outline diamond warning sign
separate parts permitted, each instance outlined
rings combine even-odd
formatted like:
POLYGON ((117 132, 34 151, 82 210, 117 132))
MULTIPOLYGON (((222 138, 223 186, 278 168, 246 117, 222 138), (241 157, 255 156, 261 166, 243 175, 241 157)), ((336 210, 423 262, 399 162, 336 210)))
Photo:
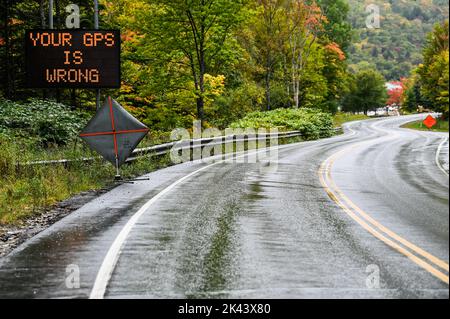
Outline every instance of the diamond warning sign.
POLYGON ((428 115, 426 119, 423 122, 423 123, 426 127, 430 129, 436 125, 437 124, 437 120, 433 117, 434 116, 428 115))
POLYGON ((103 106, 89 123, 80 135, 80 136, 89 146, 100 154, 107 160, 118 167, 123 164, 144 137, 150 131, 147 127, 136 119, 130 114, 118 103, 109 96, 103 106))

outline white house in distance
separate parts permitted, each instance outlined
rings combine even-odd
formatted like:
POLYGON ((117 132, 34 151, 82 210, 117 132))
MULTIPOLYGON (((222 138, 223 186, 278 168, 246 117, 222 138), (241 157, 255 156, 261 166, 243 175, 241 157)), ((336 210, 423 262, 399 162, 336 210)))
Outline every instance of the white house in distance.
POLYGON ((385 86, 388 91, 398 89, 402 89, 402 85, 397 82, 387 82, 385 85, 385 86))

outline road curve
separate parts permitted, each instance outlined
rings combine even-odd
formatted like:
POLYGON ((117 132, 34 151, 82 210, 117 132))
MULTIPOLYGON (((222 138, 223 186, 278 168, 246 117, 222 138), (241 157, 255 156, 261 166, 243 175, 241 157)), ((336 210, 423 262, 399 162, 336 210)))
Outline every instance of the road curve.
POLYGON ((315 298, 448 298, 449 226, 449 195, 448 162, 443 161, 448 151, 448 134, 422 132, 398 128, 403 124, 422 117, 412 116, 349 123, 344 135, 328 139, 279 147, 277 170, 266 169, 266 160, 258 164, 217 162, 213 165, 198 162, 181 164, 149 174, 150 181, 121 186, 91 202, 30 240, 0 261, 0 298, 315 298), (73 280, 79 272, 80 286, 73 280))

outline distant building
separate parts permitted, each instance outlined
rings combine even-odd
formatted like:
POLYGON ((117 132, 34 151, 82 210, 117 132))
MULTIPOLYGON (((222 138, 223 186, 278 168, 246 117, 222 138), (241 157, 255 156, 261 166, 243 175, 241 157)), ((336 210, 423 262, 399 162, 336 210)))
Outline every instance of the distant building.
POLYGON ((403 87, 402 83, 398 81, 393 81, 395 82, 388 82, 385 84, 385 88, 386 87, 388 91, 399 89, 402 89, 403 87))

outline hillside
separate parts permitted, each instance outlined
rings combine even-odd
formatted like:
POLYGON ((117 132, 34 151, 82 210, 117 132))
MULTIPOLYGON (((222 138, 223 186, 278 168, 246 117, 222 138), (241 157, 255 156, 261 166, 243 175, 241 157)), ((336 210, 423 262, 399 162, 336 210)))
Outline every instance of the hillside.
POLYGON ((351 10, 350 19, 355 31, 355 38, 349 51, 351 68, 356 69, 359 63, 366 61, 377 66, 378 70, 389 80, 397 80, 403 77, 407 77, 412 68, 422 62, 422 50, 427 34, 431 31, 435 23, 448 19, 449 13, 449 6, 447 0, 372 0, 368 1, 354 0, 349 0, 351 10), (373 3, 378 4, 380 8, 381 18, 381 29, 367 29, 365 22, 368 15, 365 11, 366 6, 373 3))

